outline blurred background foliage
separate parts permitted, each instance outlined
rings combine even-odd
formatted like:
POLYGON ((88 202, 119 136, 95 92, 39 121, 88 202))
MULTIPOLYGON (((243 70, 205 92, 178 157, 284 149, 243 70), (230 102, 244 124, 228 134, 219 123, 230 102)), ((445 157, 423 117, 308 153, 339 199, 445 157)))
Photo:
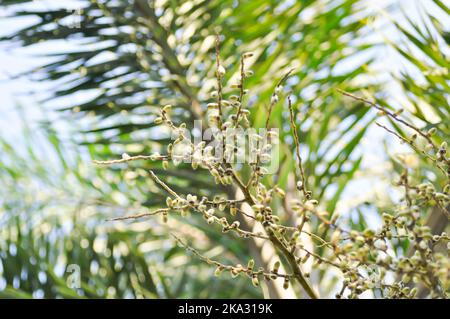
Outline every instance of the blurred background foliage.
MULTIPOLYGON (((306 172, 316 198, 320 199, 330 217, 342 206, 349 208, 344 217, 352 228, 371 227, 370 218, 377 220, 377 208, 391 205, 393 198, 342 205, 343 195, 356 178, 373 174, 365 164, 365 151, 360 142, 367 137, 376 114, 367 107, 343 97, 336 89, 363 94, 394 108, 406 108, 409 117, 423 127, 438 126, 443 141, 449 138, 449 31, 444 22, 425 9, 420 17, 406 17, 404 24, 388 19, 397 2, 392 0, 385 13, 369 9, 365 0, 280 1, 262 0, 243 1, 195 0, 191 1, 137 0, 46 1, 44 6, 32 1, 2 0, 2 4, 11 23, 32 16, 34 21, 0 39, 14 47, 31 47, 51 61, 27 72, 35 81, 50 81, 56 86, 40 104, 54 104, 63 121, 73 128, 64 140, 50 123, 27 127, 23 133, 26 144, 19 149, 5 138, 1 138, 0 175, 2 186, 0 201, 0 297, 98 297, 129 298, 204 297, 215 298, 268 296, 267 287, 255 289, 245 279, 211 278, 214 270, 185 253, 170 240, 169 232, 175 230, 210 257, 219 256, 225 262, 240 263, 256 252, 244 241, 235 241, 193 217, 188 221, 175 219, 163 226, 157 218, 136 222, 106 222, 110 218, 150 210, 166 199, 150 181, 145 169, 151 168, 182 194, 194 189, 201 194, 211 196, 227 190, 210 184, 206 176, 183 165, 164 171, 159 163, 142 163, 97 170, 90 161, 117 157, 124 152, 133 155, 159 151, 171 139, 166 132, 154 127, 153 121, 161 105, 174 104, 174 121, 192 127, 195 119, 202 119, 210 93, 214 88, 214 41, 216 34, 221 34, 221 55, 227 71, 225 82, 233 83, 237 81, 240 54, 250 51, 255 53, 250 65, 255 74, 246 84, 250 90, 249 105, 256 128, 264 126, 271 94, 277 81, 291 68, 295 69, 286 84, 285 92, 291 92, 299 115, 297 122, 303 145, 306 172), (388 47, 406 68, 378 81, 380 47, 388 47), (81 289, 68 289, 66 268, 70 263, 81 267, 81 289), (386 35, 393 30, 401 36, 394 39, 386 35), (380 16, 385 18, 380 26, 374 23, 380 16), (374 32, 385 36, 373 38, 374 32)), ((288 190, 293 188, 291 173, 295 163, 285 104, 282 99, 274 109, 270 125, 279 128, 285 143, 280 156, 280 169, 275 178, 278 185, 288 190)), ((429 178, 439 184, 438 174, 421 162, 421 173, 416 179, 429 178)), ((448 19, 450 12, 447 2, 435 0, 433 10, 448 19)), ((330 297, 336 288, 328 273, 320 273, 316 281, 329 281, 329 290, 321 293, 330 297)), ((397 170, 394 158, 385 158, 393 164, 381 174, 391 181, 397 170)), ((448 221, 437 218, 436 225, 446 227, 448 221)), ((408 134, 402 128, 390 123, 401 134, 408 134)), ((387 154, 391 155, 392 148, 387 144, 387 154)), ((291 216, 281 216, 287 223, 291 216)))

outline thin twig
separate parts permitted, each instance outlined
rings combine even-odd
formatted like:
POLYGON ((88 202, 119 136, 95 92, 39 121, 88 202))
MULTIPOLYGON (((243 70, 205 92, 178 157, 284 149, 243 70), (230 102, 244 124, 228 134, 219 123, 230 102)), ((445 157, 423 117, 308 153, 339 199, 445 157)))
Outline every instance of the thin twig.
POLYGON ((219 71, 221 66, 223 68, 220 63, 220 37, 218 33, 216 36, 215 44, 216 62, 216 67, 217 87, 217 93, 218 91, 217 101, 219 114, 219 118, 218 125, 220 129, 222 125, 222 118, 223 114, 222 109, 222 76, 219 71))
POLYGON ((240 61, 240 81, 239 86, 240 92, 238 102, 239 100, 239 106, 236 115, 235 127, 237 127, 241 113, 243 105, 244 88, 245 70, 244 57, 242 54, 240 61))
MULTIPOLYGON (((273 92, 272 97, 277 94, 276 90, 288 79, 291 74, 295 69, 296 68, 291 68, 277 83, 275 87, 275 92, 273 92)), ((266 130, 268 130, 269 123, 271 115, 273 108, 277 102, 276 101, 275 99, 271 98, 271 99, 265 125, 266 130)))
POLYGON ((201 260, 207 263, 207 264, 211 264, 221 268, 223 270, 232 271, 236 271, 237 269, 241 269, 241 272, 247 274, 249 277, 261 275, 269 278, 272 276, 276 275, 276 277, 287 278, 295 278, 295 274, 285 274, 277 272, 277 273, 260 270, 255 271, 249 268, 240 268, 235 266, 227 265, 211 259, 203 255, 195 249, 182 241, 181 239, 172 233, 171 235, 182 247, 191 252, 195 255, 201 260))
POLYGON ((434 162, 435 163, 437 168, 443 172, 444 174, 446 173, 444 169, 439 164, 436 158, 433 157, 423 150, 419 149, 414 143, 414 142, 405 138, 396 132, 377 122, 375 122, 376 125, 382 128, 388 132, 388 133, 392 134, 402 141, 402 142, 406 143, 412 147, 413 149, 422 154, 427 158, 434 162))
POLYGON ((143 213, 139 214, 125 216, 109 219, 106 221, 116 221, 132 219, 138 219, 144 217, 156 215, 162 213, 167 212, 170 210, 167 208, 161 208, 163 209, 159 209, 152 212, 143 213))
POLYGON ((181 197, 166 184, 160 180, 156 174, 151 170, 149 170, 150 175, 153 180, 163 188, 171 195, 174 197, 181 199, 181 197))
POLYGON ((97 164, 98 165, 110 165, 119 163, 123 163, 132 161, 141 160, 150 160, 154 161, 159 160, 165 160, 169 159, 169 155, 162 155, 158 156, 152 155, 139 155, 135 156, 130 156, 115 160, 101 161, 94 160, 93 163, 97 164))
MULTIPOLYGON (((438 148, 431 138, 429 134, 423 132, 423 131, 411 124, 401 118, 396 114, 381 106, 369 100, 352 94, 347 92, 340 89, 336 89, 341 93, 346 96, 350 97, 353 99, 360 101, 373 107, 382 112, 388 116, 395 121, 404 125, 418 133, 421 136, 426 139, 428 143, 432 146, 433 149, 437 150, 438 148)), ((450 159, 444 159, 447 165, 450 165, 450 159)))
POLYGON ((290 113, 290 123, 295 144, 296 148, 296 155, 297 157, 300 174, 302 185, 301 189, 306 199, 307 198, 308 199, 311 195, 308 191, 307 186, 307 182, 304 171, 302 163, 302 160, 300 152, 300 143, 297 130, 297 127, 295 123, 295 118, 290 95, 289 94, 287 98, 288 100, 288 106, 290 113))

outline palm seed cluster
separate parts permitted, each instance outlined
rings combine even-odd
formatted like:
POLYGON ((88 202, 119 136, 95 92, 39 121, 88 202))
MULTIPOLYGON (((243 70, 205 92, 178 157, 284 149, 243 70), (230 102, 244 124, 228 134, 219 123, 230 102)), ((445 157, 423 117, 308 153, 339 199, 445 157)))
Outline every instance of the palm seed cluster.
MULTIPOLYGON (((381 124, 377 124, 414 149, 441 172, 446 182, 440 190, 430 182, 417 183, 410 177, 411 169, 405 166, 404 171, 394 183, 403 193, 403 197, 393 211, 381 212, 383 224, 380 229, 359 231, 353 230, 341 222, 338 215, 325 212, 308 186, 308 179, 302 165, 300 136, 295 123, 295 112, 291 97, 287 95, 287 105, 297 164, 292 173, 296 178, 296 192, 287 205, 297 218, 294 224, 284 225, 273 204, 275 198, 283 200, 289 191, 262 181, 268 173, 266 165, 273 155, 272 148, 278 143, 282 143, 275 129, 268 127, 273 108, 281 101, 284 83, 291 73, 292 69, 274 85, 274 91, 268 104, 265 136, 253 130, 249 137, 256 146, 251 152, 254 159, 234 166, 232 155, 243 151, 227 140, 231 131, 248 130, 252 128, 251 113, 245 102, 249 92, 245 87, 245 80, 254 73, 245 64, 253 53, 244 53, 240 60, 240 83, 230 85, 231 94, 225 94, 223 80, 227 70, 221 63, 217 39, 216 48, 216 89, 210 94, 213 101, 207 104, 207 122, 219 147, 212 147, 204 141, 196 144, 191 141, 186 123, 178 124, 171 121, 171 105, 163 106, 154 123, 166 126, 177 139, 167 146, 166 154, 130 156, 124 153, 121 159, 95 163, 108 165, 138 160, 161 161, 164 169, 169 169, 171 163, 189 162, 193 170, 206 170, 216 184, 235 190, 236 199, 229 195, 223 195, 210 198, 196 194, 179 194, 150 170, 150 176, 157 185, 168 194, 165 206, 149 213, 120 217, 115 220, 132 219, 153 215, 161 215, 164 223, 172 216, 179 218, 190 218, 191 214, 199 214, 212 228, 214 224, 225 234, 234 234, 236 238, 265 240, 271 243, 280 257, 269 269, 256 265, 253 259, 232 266, 208 258, 175 235, 176 241, 188 251, 215 268, 214 275, 221 276, 225 271, 233 277, 245 275, 254 286, 259 286, 262 281, 282 281, 282 286, 287 289, 291 284, 299 284, 310 298, 320 298, 320 287, 315 286, 304 266, 311 258, 313 262, 312 272, 333 267, 341 278, 340 290, 336 293, 336 298, 357 298, 366 291, 371 291, 384 298, 415 298, 424 289, 431 297, 445 298, 448 285, 449 253, 449 235, 445 233, 433 234, 425 221, 425 213, 431 209, 437 209, 448 218, 450 198, 450 160, 447 156, 447 142, 437 145, 433 139, 436 128, 425 132, 402 118, 401 111, 394 112, 373 102, 346 92, 342 94, 377 110, 380 117, 386 117, 412 131, 411 136, 404 136, 381 124), (259 223, 262 227, 260 232, 241 225, 238 215, 248 220, 251 225, 259 223), (398 255, 391 247, 400 242, 406 242, 408 249, 398 255), (245 181, 240 173, 243 165, 252 172, 245 181), (302 235, 308 236, 313 244, 312 248, 303 242, 302 235), (182 153, 176 150, 182 144, 182 153), (307 227, 313 224, 320 227, 307 227)), ((233 135, 234 141, 243 137, 233 135)))

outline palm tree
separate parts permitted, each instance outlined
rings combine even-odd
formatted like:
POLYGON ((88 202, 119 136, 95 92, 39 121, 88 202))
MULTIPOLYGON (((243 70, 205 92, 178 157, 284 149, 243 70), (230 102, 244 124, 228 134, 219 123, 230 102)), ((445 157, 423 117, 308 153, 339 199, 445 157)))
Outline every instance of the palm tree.
MULTIPOLYGON (((276 82, 292 68, 291 76, 285 83, 286 90, 290 91, 301 115, 296 124, 306 150, 305 171, 316 197, 325 200, 328 217, 332 218, 337 204, 349 181, 361 165, 362 156, 355 150, 375 117, 363 103, 343 98, 336 88, 351 92, 378 88, 358 79, 369 70, 373 59, 369 57, 358 63, 354 57, 373 49, 373 45, 363 41, 369 31, 365 23, 370 17, 361 0, 284 2, 264 0, 243 2, 210 0, 185 2, 132 0, 124 1, 81 1, 79 7, 67 8, 58 3, 43 7, 26 1, 4 0, 3 4, 9 8, 11 17, 26 16, 38 17, 37 21, 2 39, 25 47, 46 44, 44 55, 53 58, 53 62, 30 71, 35 76, 58 83, 58 88, 50 94, 53 101, 60 99, 70 100, 75 93, 87 96, 85 101, 60 110, 69 121, 76 119, 84 128, 79 143, 87 146, 92 158, 107 159, 124 152, 131 155, 158 151, 170 138, 155 127, 154 121, 161 105, 170 104, 176 108, 173 119, 175 123, 186 122, 192 129, 193 119, 203 119, 210 92, 214 89, 214 83, 204 79, 213 78, 215 67, 215 45, 216 33, 221 36, 220 53, 227 71, 225 81, 233 81, 239 74, 239 58, 244 52, 253 51, 251 66, 255 74, 246 84, 257 100, 248 102, 253 111, 252 120, 256 127, 264 127, 268 105, 276 82), (62 52, 51 50, 52 44, 67 40, 72 45, 62 52), (85 125, 87 117, 93 118, 85 125)), ((134 249, 128 261, 130 265, 140 265, 141 270, 127 268, 128 283, 118 288, 121 279, 114 279, 117 298, 127 296, 129 285, 133 296, 157 297, 188 296, 197 291, 200 297, 208 294, 212 296, 261 296, 260 292, 236 283, 236 291, 227 291, 218 287, 227 282, 222 278, 215 289, 206 289, 203 278, 196 277, 188 268, 180 273, 149 271, 143 265, 150 262, 134 249), (164 290, 163 294, 151 282, 156 275, 164 290), (142 270, 144 276, 132 277, 142 270)), ((225 258, 235 261, 251 253, 262 266, 269 262, 262 256, 262 248, 252 241, 244 245, 226 239, 194 219, 184 227, 196 226, 198 238, 208 238, 205 249, 216 255, 226 250, 225 258)), ((96 172, 110 184, 96 199, 106 203, 117 202, 113 195, 120 193, 145 208, 152 208, 165 200, 164 194, 154 188, 148 193, 149 181, 142 177, 135 178, 133 191, 121 185, 117 178, 96 172)), ((133 166, 138 170, 151 169, 171 181, 177 191, 197 189, 200 194, 213 196, 230 190, 208 184, 205 176, 183 166, 166 171, 158 164, 145 162, 133 166)), ((295 166, 295 143, 280 152, 281 165, 277 183, 280 187, 294 191, 291 173, 295 166)), ((127 247, 139 247, 139 235, 121 231, 111 233, 112 247, 125 241, 127 247)), ((274 107, 269 126, 282 128, 289 115, 280 100, 274 107)), ((107 284, 104 280, 97 292, 89 291, 89 284, 84 282, 82 296, 107 296, 107 284)), ((167 255, 154 254, 169 265, 171 260, 180 255, 180 249, 168 250, 167 255)), ((285 293, 270 285, 266 296, 283 297, 285 293)), ((84 269, 89 269, 98 256, 90 256, 85 262, 80 261, 84 269)), ((164 242, 161 233, 145 234, 157 242, 164 242)), ((111 209, 109 219, 124 213, 119 210, 111 209)), ((46 290, 45 296, 54 296, 68 294, 46 290)), ((24 287, 23 291, 34 292, 39 286, 38 282, 32 287, 24 287)), ((15 273, 11 270, 7 283, 13 286, 15 273)), ((191 260, 185 263, 199 269, 202 265, 191 260)), ((282 131, 282 139, 292 138, 291 133, 282 131)), ((94 245, 92 237, 87 247, 94 245)), ((113 273, 114 265, 106 270, 113 273)), ((83 184, 93 185, 84 179, 83 184)))

